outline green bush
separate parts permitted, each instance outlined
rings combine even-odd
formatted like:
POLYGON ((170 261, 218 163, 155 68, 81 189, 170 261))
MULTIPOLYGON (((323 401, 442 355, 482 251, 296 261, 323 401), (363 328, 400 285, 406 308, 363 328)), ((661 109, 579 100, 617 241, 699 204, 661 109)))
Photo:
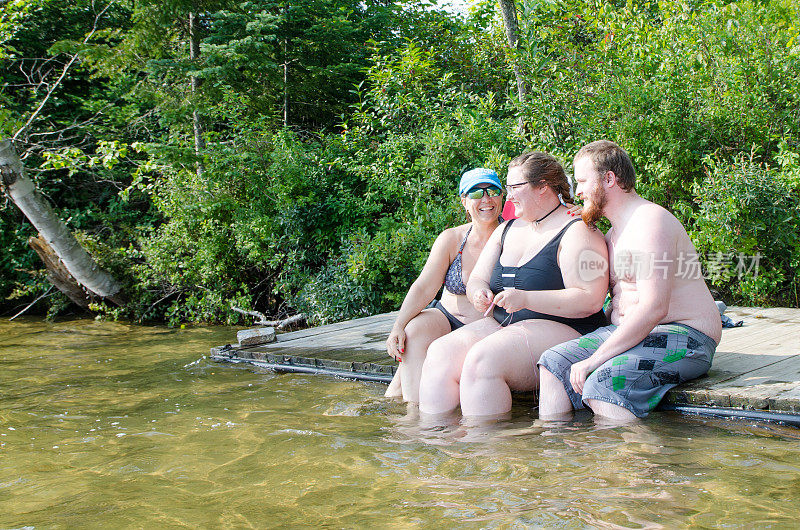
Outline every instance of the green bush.
MULTIPOLYGON (((328 322, 397 308, 441 230, 465 221, 455 191, 463 170, 488 165, 502 174, 509 160, 527 148, 549 151, 568 164, 579 146, 599 138, 615 139, 629 151, 637 168, 639 193, 672 210, 692 233, 714 287, 734 303, 798 305, 798 195, 800 188, 800 13, 794 0, 611 2, 572 0, 518 3, 522 49, 509 52, 496 3, 483 2, 465 20, 414 4, 401 11, 392 3, 320 2, 309 0, 288 13, 277 3, 233 3, 201 15, 202 53, 194 62, 187 59, 184 35, 148 6, 119 7, 93 41, 81 47, 80 69, 72 69, 36 126, 36 137, 52 138, 52 146, 34 147, 25 162, 39 187, 100 262, 124 283, 130 302, 125 308, 99 307, 108 317, 182 322, 246 322, 230 305, 278 316, 304 310, 313 322, 328 322), (758 277, 718 265, 720 260, 761 254, 758 277), (206 146, 198 158, 194 151, 191 115, 195 109, 203 122, 206 146), (529 88, 527 101, 517 102, 511 59, 520 63, 529 88), (60 137, 49 128, 80 123, 81 135, 60 137), (283 98, 289 97, 290 128, 283 125, 283 98), (191 93, 188 77, 196 73, 204 82, 191 93), (528 127, 522 135, 516 131, 519 115, 528 127)), ((76 22, 58 32, 61 43, 49 42, 51 23, 83 9, 58 1, 26 14, 24 27, 1 23, 0 51, 13 59, 0 72, 10 88, 23 82, 15 57, 38 57, 71 49, 69 40, 84 37, 76 22)), ((48 290, 36 258, 24 242, 34 232, 9 204, 0 213, 0 289, 5 311, 48 290)), ((0 120, 26 112, 39 100, 33 90, 0 91, 0 120)), ((66 307, 62 297, 47 297, 52 313, 66 307)))
POLYGON ((640 194, 678 212, 685 223, 693 204, 692 185, 704 179, 703 159, 711 153, 728 162, 748 153, 755 144, 759 161, 771 163, 782 140, 795 148, 800 141, 800 104, 797 89, 800 84, 800 48, 798 44, 800 9, 791 0, 724 2, 685 2, 607 3, 598 7, 597 2, 579 1, 522 3, 521 18, 526 45, 521 54, 532 95, 522 110, 530 132, 530 143, 569 159, 581 145, 603 137, 616 141, 628 150, 637 166, 640 194))
POLYGON ((380 311, 379 294, 376 289, 370 289, 351 275, 345 262, 340 260, 333 260, 318 273, 308 280, 292 300, 292 306, 299 312, 306 313, 308 324, 323 324, 367 316, 380 311))
POLYGON ((710 157, 706 160, 708 168, 707 177, 694 188, 699 208, 691 235, 698 249, 712 285, 733 302, 748 305, 798 305, 798 288, 800 284, 797 273, 800 263, 800 202, 797 185, 790 178, 797 167, 771 168, 744 156, 733 162, 723 162, 710 157), (752 258, 757 256, 758 265, 756 269, 752 258))

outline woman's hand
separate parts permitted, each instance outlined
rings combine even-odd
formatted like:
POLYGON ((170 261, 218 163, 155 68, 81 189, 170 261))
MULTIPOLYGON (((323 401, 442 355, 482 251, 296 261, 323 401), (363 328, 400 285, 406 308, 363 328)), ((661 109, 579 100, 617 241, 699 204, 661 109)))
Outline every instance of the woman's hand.
POLYGON ((496 305, 506 310, 506 312, 511 313, 527 308, 527 292, 512 288, 507 288, 495 295, 493 302, 496 305))
POLYGON ((571 203, 567 203, 565 206, 567 207, 567 213, 571 216, 581 216, 583 208, 582 205, 576 205, 571 203))
POLYGON ((398 329, 392 328, 386 343, 387 347, 387 351, 389 355, 399 362, 402 362, 402 355, 404 352, 406 336, 404 328, 398 329))
POLYGON ((570 382, 575 392, 582 395, 585 382, 589 375, 599 366, 593 358, 590 357, 582 361, 576 363, 572 365, 570 375, 570 382))
POLYGON ((487 311, 492 304, 492 299, 493 295, 490 289, 483 288, 476 291, 473 296, 472 301, 473 305, 479 312, 484 313, 487 311))

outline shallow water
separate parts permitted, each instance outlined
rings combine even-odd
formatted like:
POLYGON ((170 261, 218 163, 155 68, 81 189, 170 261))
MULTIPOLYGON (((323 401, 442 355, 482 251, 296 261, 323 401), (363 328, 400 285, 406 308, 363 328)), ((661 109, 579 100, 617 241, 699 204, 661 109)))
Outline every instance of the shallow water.
POLYGON ((800 515, 800 431, 791 428, 695 418, 660 412, 637 426, 598 426, 586 415, 566 424, 540 424, 524 404, 517 405, 509 421, 489 426, 423 425, 400 404, 382 399, 384 386, 310 375, 279 375, 242 366, 216 364, 204 358, 210 347, 232 341, 236 330, 225 328, 170 329, 83 320, 49 324, 32 319, 0 323, 0 527, 269 527, 273 526, 390 527, 429 526, 462 527, 711 527, 794 526, 800 515))

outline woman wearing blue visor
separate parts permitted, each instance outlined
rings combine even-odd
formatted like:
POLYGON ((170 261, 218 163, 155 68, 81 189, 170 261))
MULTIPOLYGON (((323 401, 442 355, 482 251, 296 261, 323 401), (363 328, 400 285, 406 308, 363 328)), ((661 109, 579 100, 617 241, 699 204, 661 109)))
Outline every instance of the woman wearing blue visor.
POLYGON ((486 316, 434 341, 428 350, 420 383, 420 411, 427 414, 449 413, 460 405, 462 415, 474 417, 497 417, 511 410, 512 391, 532 391, 538 388, 538 358, 546 349, 589 332, 605 324, 605 317, 601 310, 608 288, 608 257, 603 234, 571 215, 567 203, 571 198, 569 183, 562 165, 550 154, 533 151, 521 155, 510 162, 506 183, 507 199, 514 204, 517 219, 504 223, 484 245, 484 250, 471 272, 467 292, 476 309, 486 316))
POLYGON ((435 240, 424 268, 407 293, 387 341, 387 352, 400 362, 397 373, 386 393, 387 397, 402 397, 405 401, 418 402, 420 377, 427 350, 432 341, 483 316, 466 297, 466 284, 484 246, 499 224, 502 207, 502 185, 495 171, 478 167, 463 174, 460 181, 459 192, 462 204, 472 222, 444 230, 435 240), (441 299, 433 300, 443 286, 441 299))

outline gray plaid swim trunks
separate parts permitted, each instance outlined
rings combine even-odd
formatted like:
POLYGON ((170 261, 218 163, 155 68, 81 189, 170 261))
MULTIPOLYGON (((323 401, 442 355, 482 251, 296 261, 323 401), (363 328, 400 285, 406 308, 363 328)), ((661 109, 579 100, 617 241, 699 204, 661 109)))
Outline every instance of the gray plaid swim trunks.
POLYGON ((682 324, 672 323, 657 326, 641 343, 627 351, 610 359, 590 374, 585 383, 582 395, 576 394, 570 382, 571 365, 590 357, 617 327, 613 325, 602 327, 589 334, 554 347, 544 352, 537 364, 545 368, 561 381, 575 409, 583 408, 586 401, 592 399, 604 401, 626 408, 638 417, 645 417, 656 407, 668 390, 679 384, 705 374, 710 368, 717 345, 715 341, 698 330, 682 324))

